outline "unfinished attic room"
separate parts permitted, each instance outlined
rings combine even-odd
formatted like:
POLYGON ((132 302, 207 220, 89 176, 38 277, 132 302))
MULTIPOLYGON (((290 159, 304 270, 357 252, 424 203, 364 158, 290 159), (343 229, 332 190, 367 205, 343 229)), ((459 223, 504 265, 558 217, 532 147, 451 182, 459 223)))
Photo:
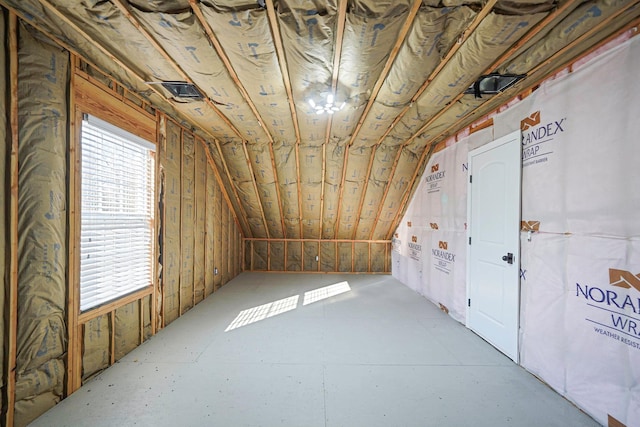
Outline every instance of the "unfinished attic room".
POLYGON ((7 427, 219 426, 352 427, 640 427, 640 88, 640 0, 0 0, 0 128, 2 177, 0 223, 2 291, 0 295, 1 373, 1 425, 7 427))

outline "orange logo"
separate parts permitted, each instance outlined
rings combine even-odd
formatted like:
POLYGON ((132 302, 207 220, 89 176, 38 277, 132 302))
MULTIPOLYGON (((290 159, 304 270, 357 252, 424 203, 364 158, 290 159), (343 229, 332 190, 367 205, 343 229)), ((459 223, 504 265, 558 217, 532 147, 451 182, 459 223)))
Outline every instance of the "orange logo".
POLYGON ((439 230, 437 229, 439 228, 437 223, 430 223, 430 227, 435 230, 439 230))
POLYGON ((524 131, 541 123, 541 118, 540 111, 536 111, 526 118, 521 121, 521 130, 524 131))
POLYGON ((413 235, 411 238, 411 239, 413 243, 417 243, 418 239, 417 240, 417 236, 413 235))
POLYGON ((535 231, 535 232, 539 231, 540 227, 540 221, 521 221, 521 231, 535 231))
POLYGON ((640 291, 640 273, 635 275, 628 271, 615 269, 609 269, 610 285, 628 289, 632 287, 639 291, 640 291))
POLYGON ((431 167, 431 173, 434 173, 438 171, 439 169, 439 164, 436 164, 431 167))
POLYGON ((449 249, 448 248, 448 242, 443 241, 439 241, 439 248, 445 250, 449 249))
POLYGON ((408 221, 407 224, 408 227, 412 227, 412 222, 410 221, 408 221))

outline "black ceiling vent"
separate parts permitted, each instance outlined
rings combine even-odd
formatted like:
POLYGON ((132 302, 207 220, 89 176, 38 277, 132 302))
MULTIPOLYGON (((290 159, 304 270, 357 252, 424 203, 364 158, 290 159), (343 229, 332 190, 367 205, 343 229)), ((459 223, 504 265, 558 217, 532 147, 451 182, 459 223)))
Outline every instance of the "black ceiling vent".
POLYGON ((162 82, 161 85, 170 92, 176 97, 182 98, 197 99, 201 99, 204 97, 197 88, 193 84, 184 82, 169 81, 167 82, 162 82))
POLYGON ((474 94, 476 98, 481 98, 482 94, 492 95, 497 94, 507 89, 515 84, 527 75, 507 74, 492 73, 490 74, 481 76, 478 80, 465 91, 465 94, 474 94))

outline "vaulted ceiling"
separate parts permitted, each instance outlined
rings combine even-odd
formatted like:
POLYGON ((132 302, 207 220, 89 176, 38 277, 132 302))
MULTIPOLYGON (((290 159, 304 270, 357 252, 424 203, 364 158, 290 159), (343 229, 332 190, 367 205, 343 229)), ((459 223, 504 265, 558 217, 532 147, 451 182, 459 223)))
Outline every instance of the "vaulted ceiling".
POLYGON ((390 239, 419 174, 437 144, 542 79, 620 29, 638 22, 638 0, 492 0, 481 2, 458 0, 205 0, 80 0, 0 0, 25 20, 93 62, 143 96, 177 114, 179 119, 207 135, 210 149, 246 237, 328 239, 390 239), (481 76, 494 72, 524 74, 528 77, 501 94, 476 96, 464 92, 481 76), (159 83, 168 81, 191 82, 205 98, 191 99, 174 96, 159 83), (318 114, 314 105, 324 104, 330 94, 340 111, 318 114))

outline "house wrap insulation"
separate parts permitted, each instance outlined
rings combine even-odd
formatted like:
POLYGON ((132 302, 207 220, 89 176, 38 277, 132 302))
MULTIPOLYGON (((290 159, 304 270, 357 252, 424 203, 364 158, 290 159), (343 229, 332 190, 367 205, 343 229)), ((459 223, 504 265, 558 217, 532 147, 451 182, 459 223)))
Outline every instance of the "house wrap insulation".
POLYGON ((606 426, 610 416, 627 426, 640 425, 640 330, 637 323, 640 310, 640 226, 636 218, 640 207, 640 190, 633 183, 640 182, 640 150, 637 143, 635 119, 640 113, 636 100, 640 87, 636 77, 640 61, 640 40, 636 37, 572 67, 573 71, 546 82, 528 97, 493 117, 493 126, 465 138, 432 156, 394 239, 394 275, 413 289, 446 308, 451 316, 464 323, 466 317, 466 247, 465 236, 467 179, 466 158, 470 150, 519 129, 522 137, 522 229, 520 235, 520 307, 519 352, 521 365, 606 426), (453 256, 444 268, 432 251, 442 249, 444 245, 453 256), (436 171, 446 173, 442 179, 428 179, 436 171))

